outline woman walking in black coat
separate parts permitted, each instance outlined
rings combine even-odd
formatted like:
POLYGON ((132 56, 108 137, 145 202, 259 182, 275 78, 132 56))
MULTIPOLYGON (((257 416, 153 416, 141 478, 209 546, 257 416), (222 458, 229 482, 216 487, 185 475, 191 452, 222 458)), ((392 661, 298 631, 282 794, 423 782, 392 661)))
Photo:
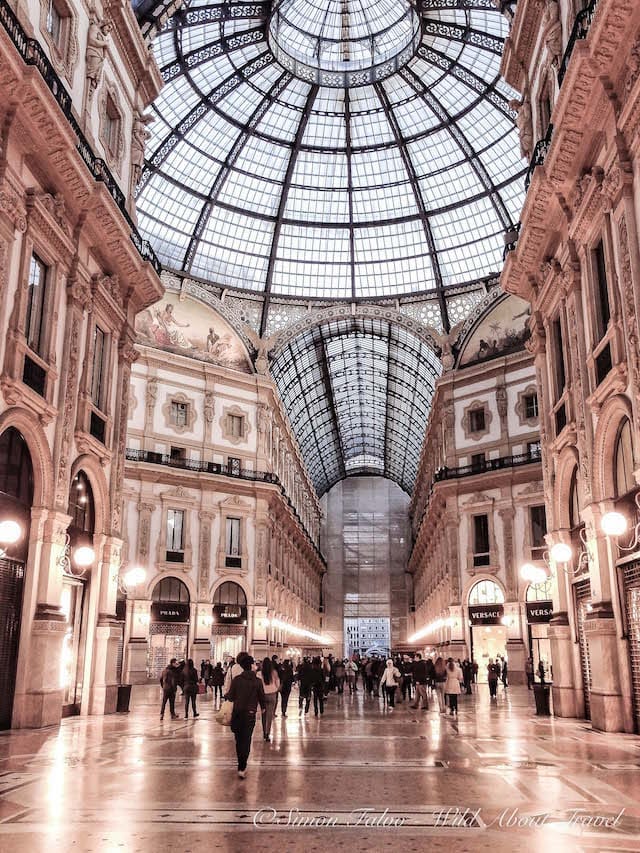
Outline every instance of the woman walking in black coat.
POLYGON ((199 676, 192 659, 188 659, 183 671, 184 678, 183 687, 183 691, 185 702, 185 719, 188 718, 189 703, 191 703, 194 718, 199 716, 196 710, 196 697, 198 693, 198 686, 199 676))

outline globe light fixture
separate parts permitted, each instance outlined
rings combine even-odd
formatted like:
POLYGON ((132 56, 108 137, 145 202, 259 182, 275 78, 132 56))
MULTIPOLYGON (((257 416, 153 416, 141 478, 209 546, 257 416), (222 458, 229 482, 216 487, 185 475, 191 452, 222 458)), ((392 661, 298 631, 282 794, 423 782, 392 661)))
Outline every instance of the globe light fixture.
POLYGON ((146 578, 146 570, 139 566, 134 566, 126 572, 123 578, 124 585, 128 588, 137 586, 144 582, 146 578))
POLYGON ((556 542, 550 550, 550 557, 557 563, 566 563, 571 560, 573 553, 571 546, 563 542, 556 542))
POLYGON ((22 527, 16 520, 7 519, 0 522, 0 546, 6 546, 13 545, 19 540, 22 535, 22 527))
POLYGON ((627 532, 628 526, 628 520, 623 514, 617 511, 611 511, 604 514, 601 520, 601 528, 605 535, 613 537, 618 537, 627 532))
POLYGON ((534 585, 545 582, 548 577, 547 571, 544 569, 531 563, 525 563, 521 568, 520 572, 522 579, 534 585))
POLYGON ((73 553, 73 560, 79 568, 86 568, 92 565, 95 559, 95 552, 93 548, 85 545, 76 548, 73 553))

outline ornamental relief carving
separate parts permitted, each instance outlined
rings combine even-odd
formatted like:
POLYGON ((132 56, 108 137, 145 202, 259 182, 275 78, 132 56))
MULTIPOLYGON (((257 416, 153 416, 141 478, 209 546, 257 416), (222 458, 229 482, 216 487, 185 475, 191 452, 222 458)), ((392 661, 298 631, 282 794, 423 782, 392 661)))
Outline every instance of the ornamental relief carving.
POLYGON ((584 404, 584 397, 581 366, 581 352, 578 342, 578 334, 575 301, 571 298, 567 303, 567 321, 570 343, 570 352, 575 355, 571 360, 571 364, 573 391, 573 405, 575 413, 576 433, 576 440, 585 497, 588 504, 592 501, 592 485, 590 473, 591 466, 588 455, 589 451, 586 428, 584 404))
POLYGON ((66 508, 68 501, 68 493, 70 477, 71 449, 71 444, 73 436, 73 425, 78 397, 78 371, 80 326, 78 315, 74 311, 68 347, 67 370, 60 436, 61 436, 58 458, 58 465, 55 496, 56 506, 66 508))
POLYGON ((620 219, 618 226, 618 233, 620 252, 620 274, 622 286, 622 295, 624 308, 625 336, 630 370, 629 373, 633 394, 636 399, 640 399, 640 346, 637 317, 635 303, 627 224, 624 213, 620 219))

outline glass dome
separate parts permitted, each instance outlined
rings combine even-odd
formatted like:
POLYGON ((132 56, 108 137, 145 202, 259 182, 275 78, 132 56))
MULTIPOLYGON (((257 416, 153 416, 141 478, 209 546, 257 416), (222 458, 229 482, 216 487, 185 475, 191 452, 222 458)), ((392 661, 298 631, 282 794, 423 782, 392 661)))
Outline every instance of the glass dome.
POLYGON ((501 269, 504 233, 520 216, 523 171, 510 99, 515 95, 499 78, 500 58, 508 24, 489 0, 379 0, 372 4, 362 0, 205 3, 201 0, 189 0, 162 28, 153 45, 166 85, 152 108, 154 117, 137 199, 138 222, 166 266, 226 287, 262 292, 266 295, 332 299, 376 298, 430 292, 441 296, 448 287, 474 281, 501 269))

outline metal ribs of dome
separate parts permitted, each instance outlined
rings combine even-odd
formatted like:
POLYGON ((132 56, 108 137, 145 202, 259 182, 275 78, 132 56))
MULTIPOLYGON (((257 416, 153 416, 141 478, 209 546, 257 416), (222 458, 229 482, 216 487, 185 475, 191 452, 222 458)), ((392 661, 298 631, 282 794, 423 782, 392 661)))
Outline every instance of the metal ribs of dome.
POLYGON ((410 494, 416 477, 424 431, 428 419, 436 380, 441 372, 440 361, 430 347, 405 329, 384 319, 357 317, 344 317, 313 327, 294 338, 280 350, 270 367, 319 496, 346 476, 361 473, 376 474, 393 480, 410 494))
POLYGON ((524 166, 517 156, 517 136, 509 100, 514 95, 499 78, 499 63, 506 23, 489 0, 425 0, 419 5, 423 39, 414 57, 397 74, 375 84, 345 91, 299 81, 275 60, 265 36, 272 4, 239 2, 205 4, 192 0, 167 23, 155 42, 155 51, 167 84, 153 108, 156 118, 136 202, 141 226, 167 266, 226 287, 286 297, 354 300, 426 292, 439 299, 443 329, 448 330, 447 289, 500 270, 504 233, 519 216, 524 166))

